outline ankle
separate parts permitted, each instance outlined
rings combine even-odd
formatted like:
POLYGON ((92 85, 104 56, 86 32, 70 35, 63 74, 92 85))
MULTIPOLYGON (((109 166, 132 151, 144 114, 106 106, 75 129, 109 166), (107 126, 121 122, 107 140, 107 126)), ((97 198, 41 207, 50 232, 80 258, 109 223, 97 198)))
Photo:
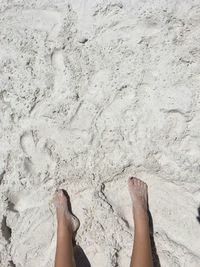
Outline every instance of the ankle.
POLYGON ((70 237, 71 239, 73 235, 73 233, 72 229, 71 229, 67 226, 58 226, 57 229, 57 235, 60 239, 61 236, 61 238, 66 236, 66 235, 70 237))
POLYGON ((71 222, 67 221, 66 218, 62 218, 64 219, 59 219, 57 222, 57 228, 59 232, 68 231, 68 232, 72 232, 72 227, 71 222))
POLYGON ((133 216, 134 220, 145 220, 149 221, 149 219, 148 212, 146 208, 141 206, 141 207, 134 208, 134 207, 132 208, 133 216))
POLYGON ((136 206, 134 205, 133 204, 132 209, 133 213, 138 213, 145 214, 149 213, 147 211, 147 207, 145 205, 141 204, 136 206))

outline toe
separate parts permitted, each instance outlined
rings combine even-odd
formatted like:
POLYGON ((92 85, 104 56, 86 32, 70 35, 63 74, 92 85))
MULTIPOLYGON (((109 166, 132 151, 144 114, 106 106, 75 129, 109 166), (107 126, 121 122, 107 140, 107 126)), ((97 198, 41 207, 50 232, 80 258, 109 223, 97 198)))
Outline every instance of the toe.
POLYGON ((58 197, 61 198, 63 197, 63 193, 62 189, 59 189, 58 192, 58 197))
POLYGON ((135 184, 138 186, 140 186, 140 180, 137 178, 135 178, 135 184))
POLYGON ((55 202, 58 198, 58 193, 59 192, 55 191, 53 196, 53 200, 55 200, 55 202))
POLYGON ((138 179, 135 177, 133 177, 133 180, 134 184, 137 184, 138 179))
POLYGON ((134 178, 132 177, 131 176, 128 180, 128 185, 132 185, 134 182, 134 178))

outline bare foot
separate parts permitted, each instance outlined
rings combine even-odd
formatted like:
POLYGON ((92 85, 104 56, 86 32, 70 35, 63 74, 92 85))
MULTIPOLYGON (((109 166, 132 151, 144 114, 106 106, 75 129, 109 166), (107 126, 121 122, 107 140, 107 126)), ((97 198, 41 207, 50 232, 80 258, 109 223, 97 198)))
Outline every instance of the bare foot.
POLYGON ((148 195, 148 188, 147 184, 140 180, 135 177, 131 177, 128 181, 128 185, 131 198, 133 206, 133 211, 135 212, 143 210, 146 214, 147 211, 148 195))
POLYGON ((77 217, 75 216, 69 211, 68 200, 64 193, 62 189, 58 190, 57 189, 55 193, 54 194, 53 201, 56 208, 57 217, 58 225, 66 225, 68 228, 72 233, 76 233, 80 225, 80 223, 77 217))

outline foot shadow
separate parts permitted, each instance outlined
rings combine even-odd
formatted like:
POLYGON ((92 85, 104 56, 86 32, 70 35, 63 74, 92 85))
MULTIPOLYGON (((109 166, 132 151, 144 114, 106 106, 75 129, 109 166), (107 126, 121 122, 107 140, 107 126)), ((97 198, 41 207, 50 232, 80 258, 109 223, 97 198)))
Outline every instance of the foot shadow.
POLYGON ((199 223, 200 223, 200 205, 197 210, 198 214, 198 216, 196 218, 199 223))
POLYGON ((160 261, 158 256, 156 247, 154 239, 154 232, 153 221, 151 213, 149 209, 149 204, 148 207, 148 212, 149 220, 150 234, 151 246, 152 250, 153 262, 153 266, 156 267, 161 267, 160 261))
MULTIPOLYGON (((72 242, 73 242, 74 251, 74 255, 76 266, 77 267, 91 267, 91 265, 89 261, 82 248, 76 244, 76 234, 78 230, 77 228, 77 230, 74 234, 72 242)), ((76 215, 73 213, 70 198, 67 192, 63 188, 62 190, 67 200, 68 208, 69 212, 75 217, 76 217, 79 222, 80 224, 80 222, 76 215)))
POLYGON ((74 251, 74 255, 75 259, 76 267, 91 267, 91 265, 88 259, 83 250, 80 246, 76 245, 75 244, 74 251))

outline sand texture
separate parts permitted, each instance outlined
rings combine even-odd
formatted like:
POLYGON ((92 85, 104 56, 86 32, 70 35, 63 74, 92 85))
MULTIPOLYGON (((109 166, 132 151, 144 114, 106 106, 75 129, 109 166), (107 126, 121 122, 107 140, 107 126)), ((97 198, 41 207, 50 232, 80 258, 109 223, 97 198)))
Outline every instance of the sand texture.
MULTIPOLYGON (((198 219, 198 210, 200 202, 200 0, 113 1, 77 0, 66 1, 62 0, 1 0, 0 5, 0 196, 0 267, 52 267, 55 253, 56 223, 55 211, 51 201, 55 188, 65 188, 71 197, 73 211, 79 217, 81 224, 77 237, 77 242, 84 252, 92 267, 129 267, 133 238, 133 226, 130 200, 127 187, 127 178, 133 174, 149 184, 149 202, 154 228, 154 239, 159 259, 155 257, 155 266, 168 267, 200 267, 200 223, 198 219)), ((79 266, 84 267, 82 257, 78 255, 79 266)))

